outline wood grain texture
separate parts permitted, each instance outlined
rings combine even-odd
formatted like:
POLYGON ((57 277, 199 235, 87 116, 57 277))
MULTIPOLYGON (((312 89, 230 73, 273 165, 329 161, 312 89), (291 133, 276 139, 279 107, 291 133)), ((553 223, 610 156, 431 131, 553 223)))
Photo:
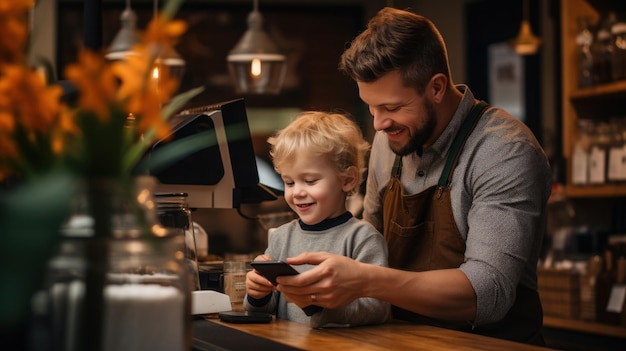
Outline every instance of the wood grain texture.
POLYGON ((274 319, 270 324, 231 324, 223 322, 216 318, 209 318, 210 321, 260 337, 268 339, 301 349, 313 351, 344 351, 349 350, 372 351, 405 350, 427 350, 431 351, 446 350, 528 350, 548 350, 545 348, 467 333, 444 329, 436 327, 396 322, 380 325, 359 327, 343 328, 312 329, 307 325, 290 321, 274 319))

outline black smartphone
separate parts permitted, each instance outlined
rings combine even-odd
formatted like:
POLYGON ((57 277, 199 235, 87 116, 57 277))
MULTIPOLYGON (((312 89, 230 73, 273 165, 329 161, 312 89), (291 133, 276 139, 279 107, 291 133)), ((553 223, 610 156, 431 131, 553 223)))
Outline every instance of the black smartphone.
POLYGON ((300 273, 292 266, 282 261, 254 261, 250 263, 252 267, 258 271, 262 275, 269 280, 272 284, 277 285, 276 278, 283 275, 296 275, 300 273))
POLYGON ((247 323, 268 323, 272 321, 272 314, 268 313, 259 312, 241 311, 224 311, 219 313, 220 320, 231 323, 240 323, 238 324, 247 323))
MULTIPOLYGON (((249 264, 255 269, 270 281, 273 284, 277 286, 276 277, 283 275, 296 275, 300 273, 292 266, 282 261, 254 261, 249 264)), ((316 313, 322 310, 323 308, 315 305, 311 305, 303 308, 303 310, 307 316, 311 316, 316 313)))

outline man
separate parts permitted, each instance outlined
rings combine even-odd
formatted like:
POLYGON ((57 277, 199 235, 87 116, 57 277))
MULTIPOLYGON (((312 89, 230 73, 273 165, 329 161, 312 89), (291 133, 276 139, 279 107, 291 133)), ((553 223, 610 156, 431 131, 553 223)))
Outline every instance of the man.
POLYGON ((359 297, 373 297, 392 303, 395 318, 429 324, 529 343, 541 344, 542 310, 536 288, 536 265, 545 228, 545 211, 551 185, 551 173, 547 157, 530 130, 507 112, 477 101, 467 85, 453 85, 449 70, 446 48, 439 32, 428 19, 407 11, 385 8, 377 14, 341 57, 340 69, 356 81, 361 98, 369 107, 377 133, 372 144, 363 216, 385 235, 389 248, 389 268, 377 267, 326 253, 304 253, 287 261, 292 264, 316 264, 315 268, 298 276, 279 278, 279 289, 287 299, 302 307, 314 303, 327 309, 342 306, 359 297))

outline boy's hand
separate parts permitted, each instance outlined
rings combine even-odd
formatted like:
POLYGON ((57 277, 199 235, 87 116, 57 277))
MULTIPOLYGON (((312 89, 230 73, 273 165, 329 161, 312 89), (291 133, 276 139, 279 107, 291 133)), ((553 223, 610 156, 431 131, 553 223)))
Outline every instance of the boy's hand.
MULTIPOLYGON (((266 296, 276 289, 275 288, 274 285, 261 275, 257 271, 253 269, 246 274, 246 291, 247 295, 253 298, 260 299, 266 296)), ((255 258, 255 261, 270 261, 273 259, 266 255, 260 255, 255 258)))

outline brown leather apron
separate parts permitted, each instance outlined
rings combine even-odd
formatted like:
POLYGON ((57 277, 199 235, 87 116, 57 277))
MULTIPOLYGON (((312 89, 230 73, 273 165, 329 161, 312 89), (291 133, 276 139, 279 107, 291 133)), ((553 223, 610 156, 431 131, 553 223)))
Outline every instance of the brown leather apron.
MULTIPOLYGON (((389 267, 405 270, 416 271, 457 268, 464 262, 465 243, 456 225, 452 210, 450 194, 450 183, 452 174, 467 138, 474 128, 482 113, 488 106, 484 101, 476 103, 463 123, 452 145, 438 184, 414 195, 405 195, 400 179, 401 173, 401 157, 397 155, 392 171, 391 178, 384 192, 383 207, 384 234, 389 248, 389 267)), ((473 328, 467 322, 436 320, 393 306, 393 317, 399 319, 433 325, 511 340, 543 345, 543 339, 541 335, 542 318, 543 314, 537 291, 518 285, 515 303, 503 320, 495 324, 473 328)))

